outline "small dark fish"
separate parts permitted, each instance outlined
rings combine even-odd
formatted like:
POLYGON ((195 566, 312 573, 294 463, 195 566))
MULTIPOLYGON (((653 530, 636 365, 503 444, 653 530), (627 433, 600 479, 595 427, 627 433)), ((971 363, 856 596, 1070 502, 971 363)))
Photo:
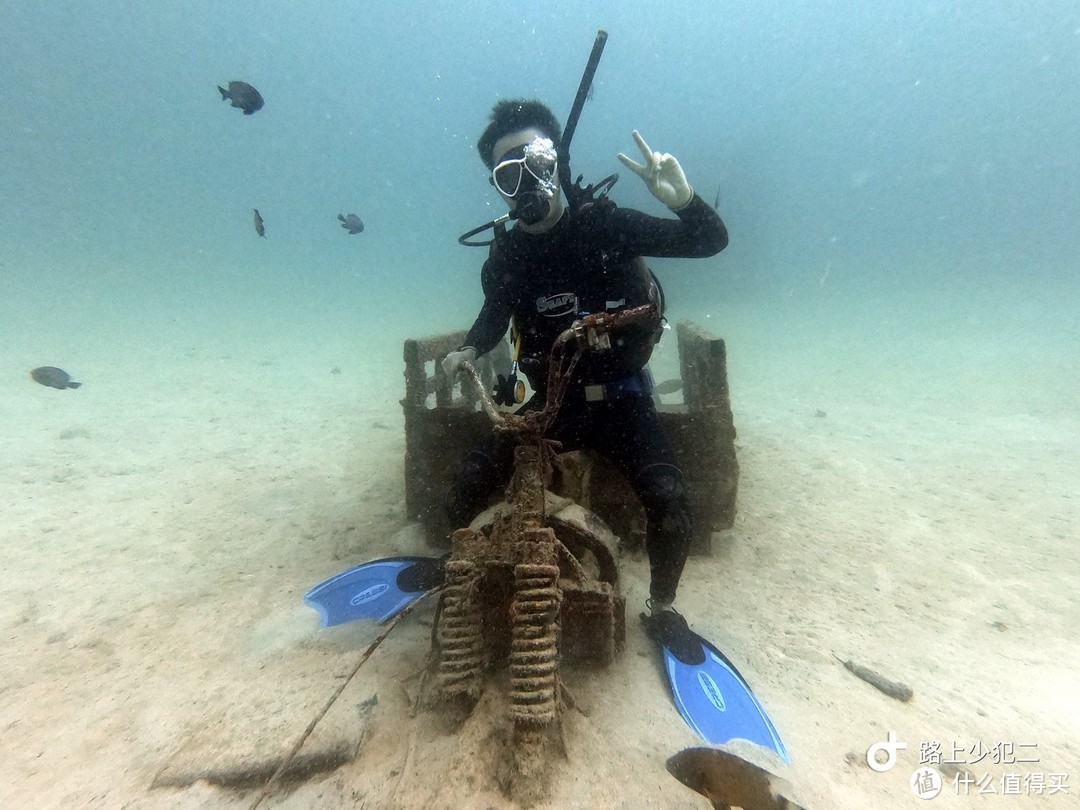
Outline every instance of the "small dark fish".
POLYGON ((59 389, 76 389, 82 386, 80 382, 73 381, 68 373, 57 367, 46 366, 33 369, 30 373, 32 379, 42 385, 59 389))
POLYGON ((667 770, 679 781, 709 799, 714 808, 740 807, 746 810, 806 810, 789 797, 792 793, 792 786, 785 780, 731 753, 713 748, 688 748, 667 759, 667 770))
POLYGON ((681 379, 673 378, 655 385, 653 392, 658 395, 666 395, 675 393, 683 389, 683 383, 681 379))
POLYGON ((364 228, 364 224, 360 217, 353 213, 346 215, 339 214, 338 218, 342 223, 341 227, 347 230, 350 235, 354 235, 363 232, 364 228))
POLYGON ((243 109, 243 115, 250 115, 262 108, 264 104, 263 96, 251 85, 241 81, 230 81, 227 89, 217 86, 223 100, 230 100, 232 107, 243 109))
POLYGON ((259 237, 265 238, 265 228, 263 219, 258 209, 253 209, 254 215, 254 225, 256 232, 259 237))
POLYGON ((720 187, 718 186, 714 202, 714 210, 718 211, 720 203, 721 191, 720 187))

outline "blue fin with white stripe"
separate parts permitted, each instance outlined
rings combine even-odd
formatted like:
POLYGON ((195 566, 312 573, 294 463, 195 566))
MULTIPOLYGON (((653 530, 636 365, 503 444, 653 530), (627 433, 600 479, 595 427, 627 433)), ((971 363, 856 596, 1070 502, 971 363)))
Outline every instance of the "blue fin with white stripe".
POLYGON ((318 611, 324 627, 361 619, 373 619, 380 622, 388 621, 429 591, 442 585, 445 578, 445 558, 403 556, 374 560, 340 573, 311 588, 304 596, 304 603, 318 611))
POLYGON ((745 740, 775 752, 786 763, 790 762, 789 754, 773 723, 745 680, 728 658, 709 642, 691 630, 682 616, 674 611, 662 611, 651 616, 641 615, 647 634, 662 646, 664 667, 676 707, 687 723, 703 740, 712 745, 721 745, 736 740, 745 740))

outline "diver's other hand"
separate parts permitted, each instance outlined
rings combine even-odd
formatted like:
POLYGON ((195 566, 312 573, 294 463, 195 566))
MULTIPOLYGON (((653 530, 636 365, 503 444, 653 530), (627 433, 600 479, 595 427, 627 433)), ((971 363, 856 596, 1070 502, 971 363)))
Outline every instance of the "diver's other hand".
POLYGON ((448 353, 442 362, 442 369, 452 384, 455 380, 463 362, 467 362, 471 364, 475 364, 477 357, 477 352, 475 348, 471 347, 463 347, 465 348, 448 353))
POLYGON ((638 131, 634 130, 632 135, 645 159, 645 165, 639 164, 622 153, 618 153, 619 160, 628 168, 644 179, 651 193, 659 200, 673 210, 678 210, 686 206, 693 198, 694 193, 677 159, 672 154, 653 152, 638 131))

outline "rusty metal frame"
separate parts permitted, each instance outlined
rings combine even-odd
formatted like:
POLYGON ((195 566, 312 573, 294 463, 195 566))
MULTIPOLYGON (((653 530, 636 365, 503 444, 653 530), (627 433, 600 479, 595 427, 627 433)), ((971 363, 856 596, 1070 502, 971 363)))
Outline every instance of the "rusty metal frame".
MULTIPOLYGON (((683 405, 661 408, 660 416, 687 480, 695 522, 694 553, 709 553, 713 534, 734 525, 739 472, 726 366, 726 344, 692 322, 680 322, 676 329, 683 387, 683 405)), ((405 396, 401 403, 404 411, 406 444, 404 465, 406 516, 423 523, 430 543, 447 546, 451 530, 444 513, 445 497, 453 472, 469 450, 492 428, 489 418, 477 409, 475 398, 451 385, 442 373, 440 360, 463 343, 465 332, 455 332, 423 339, 409 339, 404 342, 405 396)), ((595 454, 585 453, 582 461, 560 464, 563 492, 603 518, 627 546, 640 545, 644 523, 640 507, 628 485, 612 466, 595 454), (582 476, 588 477, 589 486, 582 486, 582 476)))

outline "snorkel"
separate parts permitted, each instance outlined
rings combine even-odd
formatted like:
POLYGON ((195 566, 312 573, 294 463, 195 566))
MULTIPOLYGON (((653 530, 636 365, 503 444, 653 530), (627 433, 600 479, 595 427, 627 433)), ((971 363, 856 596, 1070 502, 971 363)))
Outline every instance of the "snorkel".
POLYGON ((594 44, 563 132, 561 151, 562 159, 558 167, 560 184, 565 192, 570 206, 575 207, 580 189, 572 184, 570 169, 570 146, 581 112, 589 94, 597 67, 606 43, 607 31, 599 29, 594 44))
MULTIPOLYGON (((583 107, 588 97, 590 88, 607 39, 607 32, 600 28, 597 35, 565 126, 559 151, 557 168, 558 184, 566 194, 568 204, 573 208, 584 194, 591 195, 593 189, 591 185, 584 190, 572 184, 569 163, 569 148, 583 107)), ((524 224, 534 224, 542 221, 548 215, 550 202, 559 189, 554 183, 545 184, 541 181, 536 189, 528 189, 518 195, 514 210, 461 235, 458 240, 459 244, 466 246, 484 247, 490 245, 494 239, 479 241, 469 241, 475 236, 489 229, 493 230, 496 236, 505 231, 505 222, 519 218, 524 224)), ((600 187, 609 182, 610 178, 600 183, 600 187)))

